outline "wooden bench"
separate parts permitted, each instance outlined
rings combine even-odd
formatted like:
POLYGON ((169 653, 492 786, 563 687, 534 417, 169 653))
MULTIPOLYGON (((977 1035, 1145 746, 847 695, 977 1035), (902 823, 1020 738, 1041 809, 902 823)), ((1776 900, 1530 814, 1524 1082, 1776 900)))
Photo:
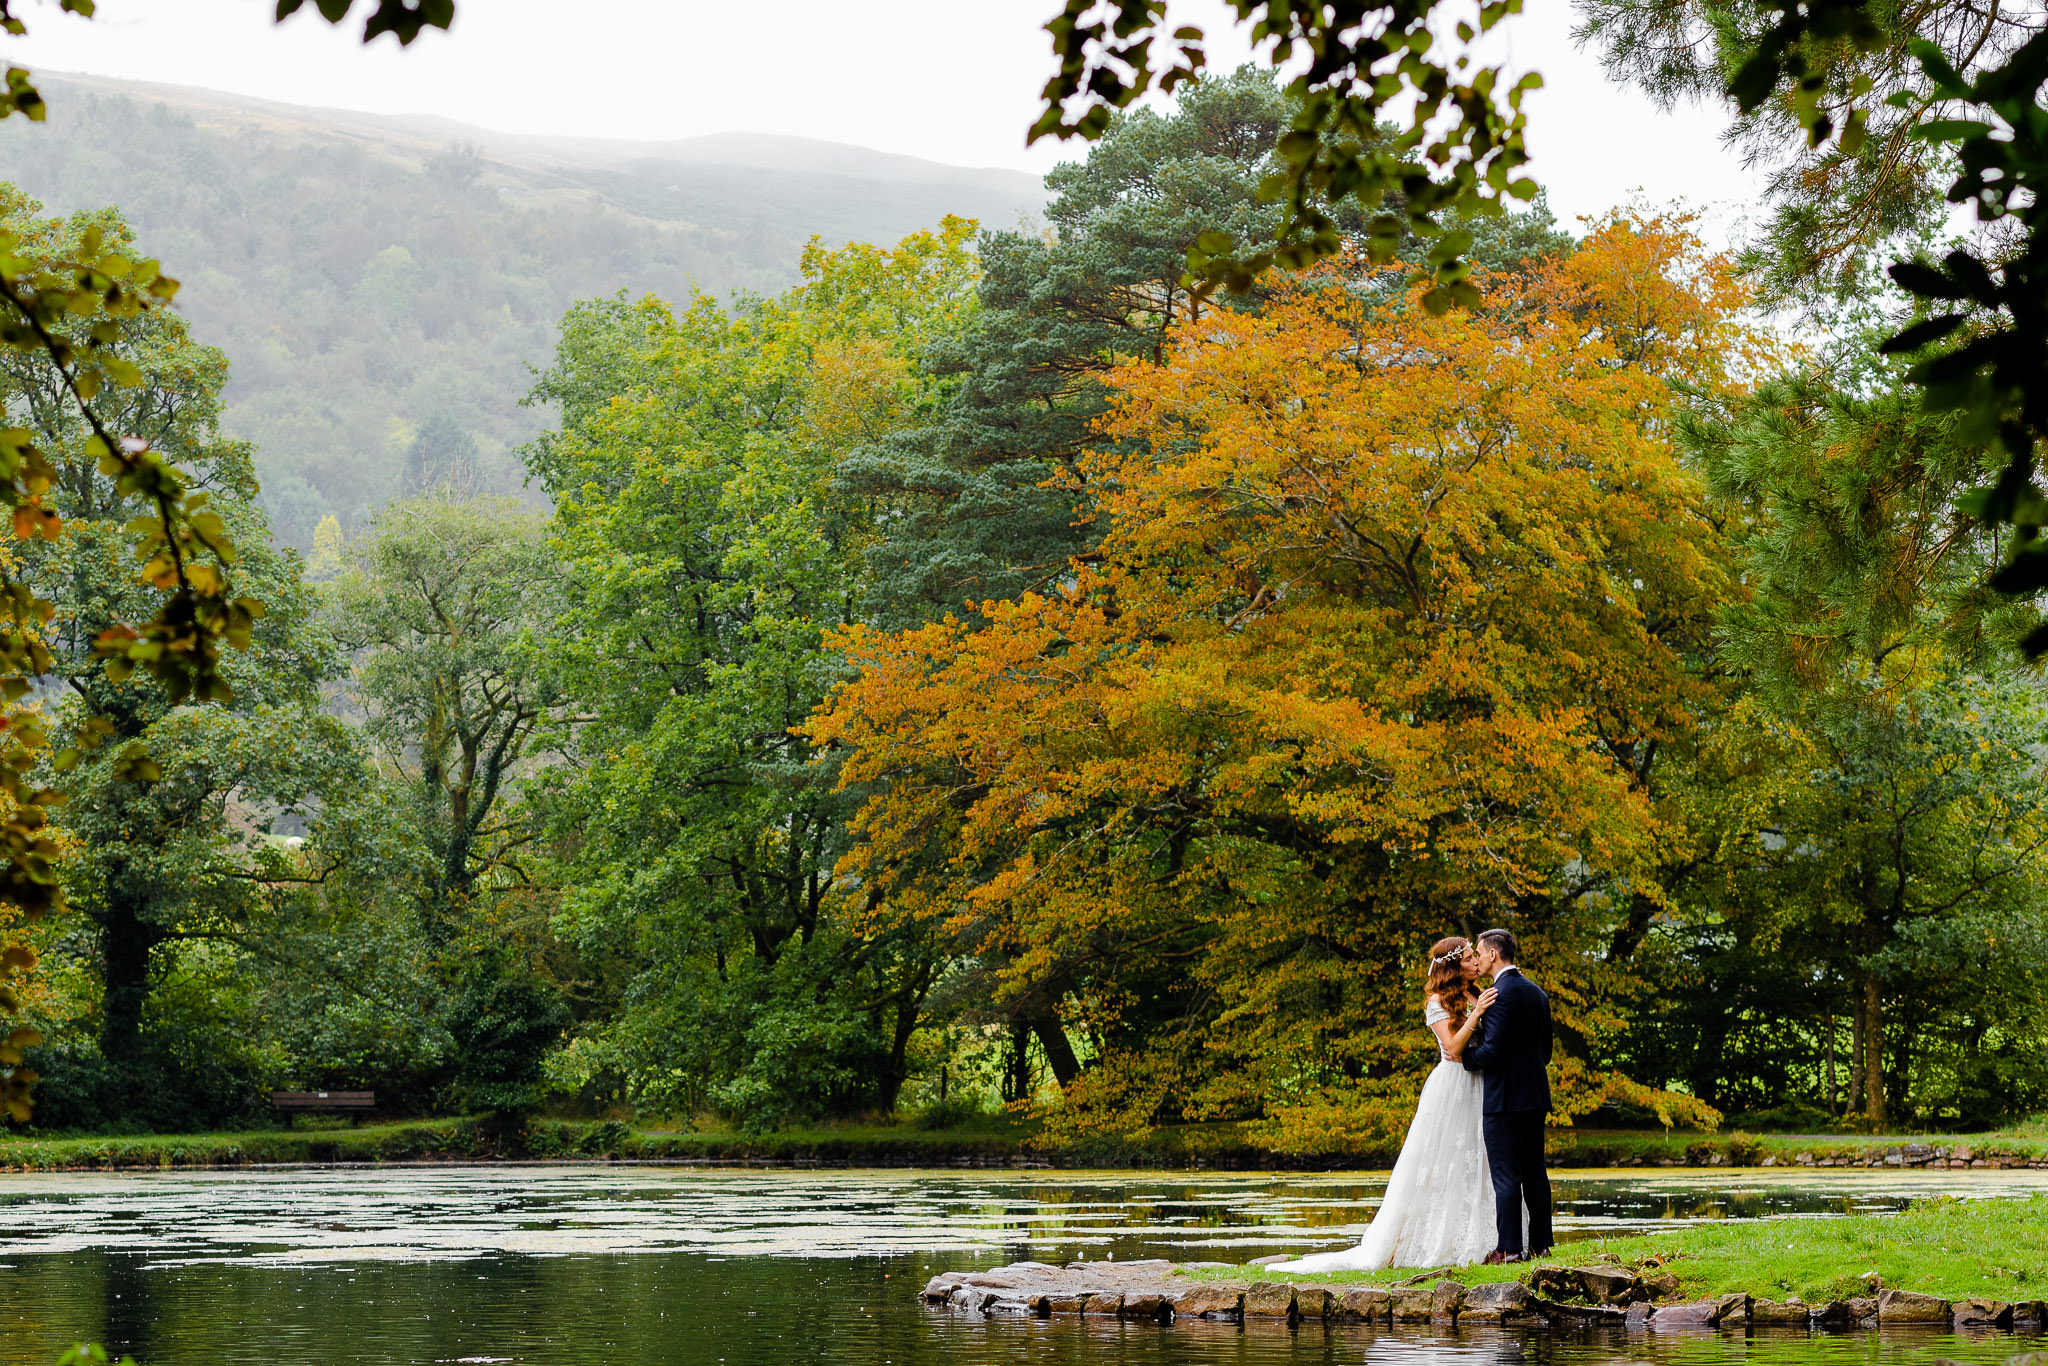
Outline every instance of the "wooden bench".
POLYGON ((362 1115, 375 1112, 375 1093, 367 1091, 324 1091, 302 1092, 274 1091, 270 1095, 273 1107, 284 1113, 288 1125, 300 1112, 346 1112, 359 1121, 362 1115))

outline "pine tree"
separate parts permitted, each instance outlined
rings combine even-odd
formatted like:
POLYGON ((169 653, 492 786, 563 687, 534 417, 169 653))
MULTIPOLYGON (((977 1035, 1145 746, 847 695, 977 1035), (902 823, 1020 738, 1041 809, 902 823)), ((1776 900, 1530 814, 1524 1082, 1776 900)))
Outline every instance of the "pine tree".
POLYGON ((960 378, 939 419, 852 454, 838 470, 842 491, 883 505, 886 531, 869 549, 872 618, 902 626, 962 609, 965 599, 1009 598, 1057 579, 1094 536, 1072 493, 1041 487, 1053 475, 1071 472, 1106 399, 1101 376, 1123 359, 1161 354, 1177 312, 1187 307, 1185 251, 1200 231, 1222 228, 1244 241, 1268 241, 1279 214, 1256 197, 1287 107, 1269 77, 1249 69, 1194 88, 1170 116, 1144 110, 1121 118, 1083 163, 1064 164, 1047 178, 1057 197, 1048 210, 1050 233, 993 232, 981 238, 980 320, 969 336, 926 357, 930 369, 960 378))
MULTIPOLYGON (((1103 375, 1128 359, 1160 360, 1177 324, 1209 307, 1259 308, 1271 289, 1197 305, 1184 282, 1188 250, 1202 231, 1225 230, 1250 249, 1273 239, 1281 209, 1260 199, 1259 186, 1277 167, 1270 150, 1293 112, 1269 73, 1249 66, 1191 88, 1169 115, 1144 109, 1121 117, 1082 163, 1065 163, 1050 175, 1049 233, 993 232, 981 237, 980 319, 970 333, 927 354, 926 365, 957 385, 938 417, 850 455, 838 468, 840 491, 877 504, 882 532, 866 550, 872 579, 866 614, 880 625, 900 627, 962 611, 969 602, 1010 598, 1057 583, 1098 538, 1087 497, 1045 483, 1077 481, 1079 458, 1107 404, 1103 375)), ((1498 269, 1569 246, 1541 202, 1525 213, 1470 223, 1475 265, 1498 269)), ((1332 210, 1347 232, 1363 232, 1365 216, 1349 203, 1332 210)))

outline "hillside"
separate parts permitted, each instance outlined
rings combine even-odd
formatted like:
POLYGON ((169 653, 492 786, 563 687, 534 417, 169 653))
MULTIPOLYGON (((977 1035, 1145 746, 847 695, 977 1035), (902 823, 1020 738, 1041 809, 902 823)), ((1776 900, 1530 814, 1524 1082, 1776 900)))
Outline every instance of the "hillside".
POLYGON ((1004 228, 1035 217, 1045 198, 1037 180, 1019 172, 958 168, 826 142, 742 134, 648 143, 511 136, 435 119, 307 109, 200 90, 38 72, 52 111, 47 125, 0 122, 0 173, 58 213, 115 203, 184 287, 178 300, 201 336, 231 356, 230 430, 253 442, 279 538, 305 547, 321 514, 333 511, 352 532, 369 512, 406 488, 423 424, 430 466, 456 448, 480 490, 514 490, 521 478, 511 451, 545 416, 517 406, 533 366, 550 358, 557 319, 572 300, 621 291, 678 298, 694 286, 718 296, 786 288, 806 239, 892 241, 951 212, 1004 228))

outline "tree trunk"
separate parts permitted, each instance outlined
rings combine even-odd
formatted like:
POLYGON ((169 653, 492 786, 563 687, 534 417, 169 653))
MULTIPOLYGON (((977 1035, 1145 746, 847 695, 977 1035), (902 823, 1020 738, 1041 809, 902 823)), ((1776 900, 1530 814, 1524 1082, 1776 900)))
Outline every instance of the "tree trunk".
POLYGON ((1034 1020, 1031 1026, 1045 1051, 1048 1062, 1059 1085, 1064 1088, 1076 1078, 1081 1068, 1078 1060, 1056 1014, 1049 1013, 1034 1020))
POLYGON ((1722 1064, 1726 1050, 1728 1023, 1726 1015, 1716 1015, 1702 1030, 1700 1041, 1688 1068, 1687 1079, 1694 1093, 1709 1105, 1722 1109, 1722 1080, 1726 1072, 1722 1064))
POLYGON ((1003 1099, 1008 1103, 1027 1099, 1031 1092, 1031 1070, 1028 1050, 1030 1035, 1028 1027, 1020 1023, 1011 1025, 1010 1057, 1005 1079, 1003 1099))
POLYGON ((1911 1116, 1910 1093, 1913 1040, 1910 1030, 1897 1034, 1889 1066, 1886 1070, 1886 1093, 1887 1113, 1907 1117, 1911 1116))
POLYGON ((150 954, 162 936, 142 918, 143 903, 121 892, 122 872, 116 870, 108 879, 107 900, 100 926, 100 945, 104 968, 104 990, 100 1041, 102 1055, 111 1062, 130 1062, 141 1054, 141 1024, 149 993, 150 954))
POLYGON ((1876 973, 1866 971, 1862 976, 1862 1014, 1864 1022, 1862 1087, 1865 1103, 1865 1116, 1875 1131, 1884 1131, 1889 1122, 1883 1061, 1884 1032, 1881 982, 1876 973))
POLYGON ((1866 1026, 1863 996, 1858 990, 1852 997, 1852 1034, 1849 1051, 1847 1113, 1859 1113, 1863 1105, 1863 1081, 1862 1062, 1866 1026))
POLYGON ((919 1021, 924 992, 917 983, 905 986, 894 1003, 890 1057, 876 1080, 875 1105, 886 1115, 894 1110, 907 1075, 907 1048, 919 1021))
POLYGON ((1839 1115, 1836 1063, 1837 1043, 1837 1023, 1831 1009, 1824 1018, 1824 1091, 1826 1112, 1832 1117, 1839 1115))

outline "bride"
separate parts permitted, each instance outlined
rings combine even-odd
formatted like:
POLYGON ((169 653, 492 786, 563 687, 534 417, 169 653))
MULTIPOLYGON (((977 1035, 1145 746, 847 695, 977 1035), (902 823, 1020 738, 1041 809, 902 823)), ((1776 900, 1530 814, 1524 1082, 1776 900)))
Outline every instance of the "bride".
POLYGON ((1439 1041, 1441 1059, 1424 1084, 1416 1112, 1378 1211, 1358 1247, 1313 1255, 1269 1267, 1276 1272, 1310 1272, 1460 1265, 1481 1261, 1497 1243, 1491 1175, 1482 1135, 1482 1077, 1465 1070, 1459 1058, 1496 993, 1477 993, 1478 963, 1469 942, 1452 936, 1434 944, 1426 986, 1424 1019, 1439 1041))

